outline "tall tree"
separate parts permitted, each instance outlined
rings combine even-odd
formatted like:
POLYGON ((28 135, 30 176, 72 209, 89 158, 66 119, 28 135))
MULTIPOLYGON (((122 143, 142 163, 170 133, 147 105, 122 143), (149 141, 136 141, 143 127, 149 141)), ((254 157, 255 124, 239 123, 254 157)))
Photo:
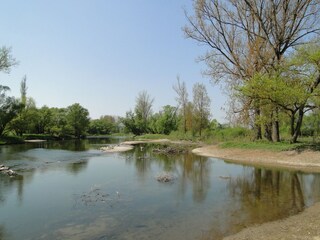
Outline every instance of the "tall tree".
POLYGON ((180 110, 182 114, 183 122, 183 129, 185 134, 187 131, 187 116, 188 94, 185 82, 180 82, 180 79, 178 75, 177 77, 177 84, 173 86, 174 91, 177 93, 176 101, 178 102, 178 107, 180 110))
POLYGON ((90 123, 89 114, 88 110, 82 107, 79 103, 75 103, 67 108, 67 113, 66 117, 67 119, 68 125, 72 127, 73 131, 73 135, 77 138, 81 138, 85 135, 90 123))
MULTIPOLYGON (((207 63, 208 69, 207 74, 209 74, 215 82, 223 80, 227 83, 232 91, 236 91, 238 86, 245 84, 258 72, 267 72, 277 67, 285 53, 291 48, 308 40, 312 34, 319 33, 319 0, 308 0, 304 1, 290 0, 283 1, 275 0, 266 1, 264 0, 243 0, 239 1, 233 0, 195 0, 194 5, 195 13, 193 17, 186 14, 189 24, 184 30, 187 36, 209 47, 208 51, 202 59, 207 63)), ((243 109, 246 110, 248 105, 252 105, 251 109, 258 117, 261 113, 259 101, 252 101, 252 99, 247 99, 243 109)), ((276 131, 276 140, 279 140, 279 128, 277 119, 275 119, 276 131)), ((256 125, 257 136, 260 137, 261 128, 256 125)))
POLYGON ((37 110, 35 102, 33 98, 28 98, 27 97, 25 105, 20 101, 21 108, 18 114, 9 124, 9 129, 13 131, 18 135, 22 136, 25 133, 40 133, 37 131, 38 127, 38 122, 40 118, 38 108, 37 110))
POLYGON ((23 105, 26 105, 27 99, 27 83, 26 85, 27 78, 25 74, 21 82, 20 87, 21 101, 23 105))
MULTIPOLYGON (((2 135, 7 125, 12 119, 16 117, 19 112, 21 108, 21 106, 18 102, 17 100, 12 97, 8 97, 6 94, 10 89, 10 88, 6 86, 0 85, 0 136, 2 135)), ((12 57, 11 53, 11 49, 6 47, 1 47, 0 50, 0 72, 2 72, 9 73, 12 67, 13 66, 17 64, 17 61, 12 57)))
POLYGON ((137 118, 138 124, 139 124, 142 131, 142 132, 146 133, 148 130, 148 122, 152 114, 152 106, 154 101, 147 92, 148 91, 143 91, 139 93, 136 99, 135 113, 137 118))
POLYGON ((209 122, 210 110, 210 103, 211 101, 208 95, 206 88, 203 84, 197 83, 193 86, 193 99, 194 111, 194 115, 199 133, 200 138, 202 134, 202 130, 207 126, 209 122))
POLYGON ((320 44, 318 43, 306 45, 297 49, 297 50, 290 58, 284 59, 281 67, 275 72, 271 72, 267 74, 257 74, 250 82, 242 88, 243 93, 253 99, 258 99, 268 105, 272 104, 287 113, 290 119, 290 124, 291 142, 296 142, 299 135, 303 119, 305 113, 311 110, 319 107, 317 100, 320 94, 320 44))

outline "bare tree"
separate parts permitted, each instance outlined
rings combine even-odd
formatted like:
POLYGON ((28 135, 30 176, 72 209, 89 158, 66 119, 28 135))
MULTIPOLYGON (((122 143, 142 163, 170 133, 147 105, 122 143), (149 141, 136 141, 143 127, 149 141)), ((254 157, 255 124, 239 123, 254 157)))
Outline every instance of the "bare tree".
POLYGON ((151 99, 150 95, 146 92, 148 91, 143 91, 139 93, 136 99, 136 101, 135 112, 139 120, 140 119, 141 119, 144 126, 146 127, 147 125, 148 120, 152 113, 152 105, 154 101, 154 99, 151 99))
POLYGON ((5 47, 1 47, 0 50, 0 72, 2 72, 9 73, 12 66, 17 65, 17 61, 12 57, 11 52, 11 48, 5 47))
POLYGON ((199 132, 200 138, 202 134, 202 131, 207 125, 209 121, 210 111, 210 105, 211 101, 208 95, 206 88, 203 84, 197 83, 193 86, 193 96, 194 114, 199 132))
POLYGON ((174 91, 177 93, 176 101, 177 101, 179 106, 178 106, 181 110, 183 118, 183 125, 184 133, 188 132, 187 131, 187 115, 188 95, 186 86, 185 82, 180 82, 180 79, 178 75, 177 77, 177 84, 173 86, 174 91))

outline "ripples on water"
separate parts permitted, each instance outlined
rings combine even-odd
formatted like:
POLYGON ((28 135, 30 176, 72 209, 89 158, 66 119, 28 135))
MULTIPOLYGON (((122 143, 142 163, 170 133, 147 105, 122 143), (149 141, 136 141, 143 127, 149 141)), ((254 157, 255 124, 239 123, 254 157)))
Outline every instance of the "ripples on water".
POLYGON ((105 144, 118 143, 121 139, 112 140, 108 139, 73 141, 6 146, 0 147, 0 163, 11 167, 19 173, 19 177, 13 178, 0 174, 0 239, 167 239, 220 239, 253 224, 274 220, 299 212, 319 199, 320 179, 318 174, 308 174, 270 169, 264 169, 226 163, 218 159, 201 157, 188 153, 177 155, 168 155, 152 153, 153 145, 138 146, 131 152, 107 154, 97 150, 105 144), (156 176, 164 172, 170 173, 174 178, 173 182, 163 183, 156 181, 156 176))

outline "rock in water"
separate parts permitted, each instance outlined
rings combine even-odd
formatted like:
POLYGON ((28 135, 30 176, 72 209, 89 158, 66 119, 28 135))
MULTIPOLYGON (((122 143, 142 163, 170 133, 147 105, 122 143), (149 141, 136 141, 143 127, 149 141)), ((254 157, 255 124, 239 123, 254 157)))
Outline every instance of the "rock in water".
POLYGON ((10 176, 10 177, 18 175, 17 174, 17 173, 8 167, 3 165, 0 165, 0 173, 6 174, 6 175, 10 176))
POLYGON ((175 178, 174 175, 167 172, 162 172, 164 173, 161 173, 156 177, 157 181, 165 183, 172 182, 173 182, 175 178))

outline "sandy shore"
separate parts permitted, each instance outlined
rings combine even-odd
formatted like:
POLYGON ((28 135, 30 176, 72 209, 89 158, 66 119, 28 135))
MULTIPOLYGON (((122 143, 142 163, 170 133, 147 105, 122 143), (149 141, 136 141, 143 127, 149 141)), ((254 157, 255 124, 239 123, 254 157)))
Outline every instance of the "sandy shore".
POLYGON ((38 139, 35 139, 31 140, 26 140, 23 142, 30 143, 35 143, 46 142, 47 140, 38 139))
POLYGON ((264 150, 257 150, 220 148, 216 145, 193 149, 193 153, 203 156, 214 157, 223 159, 228 162, 238 163, 257 166, 266 167, 271 167, 298 170, 306 172, 320 172, 320 152, 312 151, 304 151, 300 152, 294 151, 288 151, 276 152, 264 150))
MULTIPOLYGON (((261 150, 227 149, 220 148, 216 146, 207 146, 200 148, 194 149, 193 153, 204 156, 221 158, 229 162, 245 164, 264 167, 282 168, 292 170, 296 170, 308 172, 320 172, 320 152, 310 151, 305 151, 301 152, 291 151, 276 152, 261 150)), ((249 227, 234 235, 224 238, 224 240, 272 240, 276 239, 287 240, 320 240, 320 203, 317 203, 299 214, 285 219, 267 223, 257 226, 249 227)))
POLYGON ((126 144, 122 144, 118 145, 112 146, 114 145, 112 145, 104 147, 101 147, 100 150, 107 153, 111 153, 124 152, 131 150, 134 148, 132 145, 126 144))
POLYGON ((297 215, 281 220, 271 222, 263 224, 259 226, 255 226, 247 228, 234 235, 225 238, 222 240, 288 240, 320 240, 320 203, 316 203, 316 204, 297 215))

